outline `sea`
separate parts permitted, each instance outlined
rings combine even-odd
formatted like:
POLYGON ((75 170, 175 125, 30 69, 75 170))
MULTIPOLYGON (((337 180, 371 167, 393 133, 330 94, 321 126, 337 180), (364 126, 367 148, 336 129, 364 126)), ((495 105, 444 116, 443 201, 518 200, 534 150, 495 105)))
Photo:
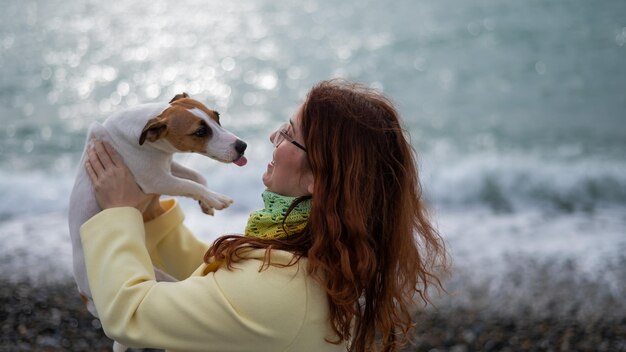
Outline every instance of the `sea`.
POLYGON ((71 251, 67 225, 68 201, 89 125, 127 107, 143 103, 169 100, 183 91, 221 113, 221 124, 248 142, 248 165, 241 168, 195 155, 179 154, 175 159, 205 175, 211 189, 230 196, 236 203, 211 217, 203 214, 195 202, 180 198, 188 225, 199 238, 211 241, 223 234, 242 232, 250 211, 261 208, 262 175, 272 154, 269 134, 292 115, 311 87, 321 80, 338 77, 363 83, 386 94, 396 104, 417 155, 422 186, 434 223, 445 241, 452 268, 444 278, 445 293, 433 292, 440 308, 452 307, 513 316, 543 315, 599 319, 626 317, 626 40, 626 2, 622 0, 454 0, 336 1, 332 0, 139 1, 3 0, 0 15, 0 278, 46 284, 71 279, 71 251))

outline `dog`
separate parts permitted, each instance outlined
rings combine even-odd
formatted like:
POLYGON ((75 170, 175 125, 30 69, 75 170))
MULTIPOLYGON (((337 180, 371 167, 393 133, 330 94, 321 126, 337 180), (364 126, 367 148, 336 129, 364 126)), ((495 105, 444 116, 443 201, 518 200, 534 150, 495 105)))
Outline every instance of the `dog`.
MULTIPOLYGON (((97 314, 88 283, 83 251, 80 236, 80 226, 101 210, 97 203, 93 187, 84 167, 88 148, 92 140, 96 139, 108 141, 120 155, 134 176, 137 183, 145 194, 159 194, 190 197, 198 201, 203 212, 213 216, 214 209, 222 210, 234 202, 226 196, 213 192, 206 188, 206 180, 197 172, 173 161, 173 153, 197 153, 224 163, 233 163, 242 167, 248 162, 244 154, 247 144, 220 125, 218 112, 209 109, 201 103, 183 93, 177 95, 168 103, 156 103, 144 104, 123 110, 110 116, 101 124, 95 122, 90 126, 87 139, 70 199, 68 218, 69 228, 73 252, 73 271, 78 290, 89 311, 97 318, 97 314)), ((158 281, 174 281, 171 277, 155 268, 155 274, 158 281)), ((113 351, 123 351, 127 348, 115 342, 113 351)))

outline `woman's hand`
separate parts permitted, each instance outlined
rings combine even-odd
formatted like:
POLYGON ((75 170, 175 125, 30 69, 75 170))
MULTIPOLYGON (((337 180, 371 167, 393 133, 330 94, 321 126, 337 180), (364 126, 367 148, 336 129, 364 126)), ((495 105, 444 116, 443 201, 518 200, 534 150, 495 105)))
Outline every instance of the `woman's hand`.
POLYGON ((106 209, 116 207, 134 207, 143 213, 145 221, 150 220, 164 212, 159 203, 159 195, 149 194, 145 194, 138 186, 131 172, 125 164, 122 158, 113 148, 109 143, 98 140, 94 140, 88 148, 87 159, 85 164, 86 170, 93 184, 97 201, 102 209, 106 209))

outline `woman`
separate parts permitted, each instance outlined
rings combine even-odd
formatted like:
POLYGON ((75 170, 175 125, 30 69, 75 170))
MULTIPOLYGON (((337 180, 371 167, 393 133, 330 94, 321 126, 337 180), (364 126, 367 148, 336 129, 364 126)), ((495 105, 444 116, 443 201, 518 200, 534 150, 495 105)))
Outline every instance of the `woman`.
POLYGON ((396 351, 410 339, 413 326, 412 309, 418 295, 426 303, 428 284, 441 285, 434 271, 436 265, 445 264, 445 252, 442 240, 428 219, 422 198, 414 157, 393 105, 380 94, 357 84, 334 80, 322 82, 312 89, 294 117, 269 137, 276 149, 262 179, 267 189, 263 194, 265 208, 251 214, 244 236, 222 236, 210 247, 193 237, 182 224, 183 214, 173 200, 158 202, 158 196, 142 194, 118 155, 108 146, 98 142, 90 152, 86 167, 95 187, 99 204, 104 210, 85 224, 81 230, 90 284, 105 332, 113 339, 132 346, 168 348, 173 350, 240 351, 396 351), (175 282, 154 282, 153 264, 181 281, 175 282))

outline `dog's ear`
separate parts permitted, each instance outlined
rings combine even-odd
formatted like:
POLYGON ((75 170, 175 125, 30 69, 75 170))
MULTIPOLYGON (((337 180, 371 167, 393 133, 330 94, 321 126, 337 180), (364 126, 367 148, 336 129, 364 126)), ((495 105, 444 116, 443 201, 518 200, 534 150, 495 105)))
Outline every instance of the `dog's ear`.
POLYGON ((143 129, 139 139, 139 145, 143 145, 146 139, 151 142, 154 142, 163 136, 167 129, 167 125, 166 120, 158 116, 157 117, 149 120, 143 129))
POLYGON ((178 94, 169 102, 170 104, 175 101, 183 98, 187 98, 190 96, 187 93, 183 92, 182 94, 178 94))

